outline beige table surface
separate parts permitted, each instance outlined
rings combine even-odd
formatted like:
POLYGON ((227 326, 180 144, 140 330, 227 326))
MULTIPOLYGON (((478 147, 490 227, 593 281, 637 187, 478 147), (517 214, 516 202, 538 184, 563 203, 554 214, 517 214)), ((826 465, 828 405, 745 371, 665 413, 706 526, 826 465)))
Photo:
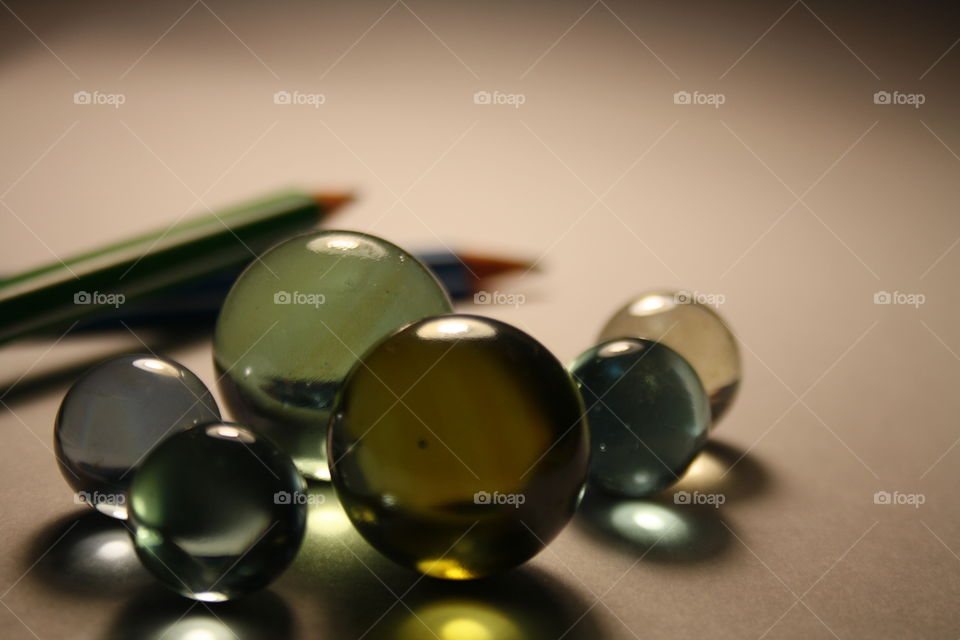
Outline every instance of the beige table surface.
POLYGON ((39 3, 5 0, 0 3, 0 271, 9 273, 283 186, 356 188, 361 198, 337 220, 341 226, 374 232, 412 249, 451 247, 517 254, 539 259, 543 271, 495 283, 497 291, 525 296, 520 306, 461 305, 516 324, 538 337, 565 362, 589 346, 606 318, 635 292, 659 286, 713 295, 741 340, 746 375, 741 394, 687 488, 725 496, 721 509, 678 507, 669 500, 603 505, 575 521, 529 565, 486 584, 452 585, 422 581, 379 558, 352 535, 332 497, 311 515, 311 534, 296 564, 268 592, 233 605, 206 608, 164 593, 136 563, 122 530, 76 506, 49 450, 57 403, 80 366, 111 353, 151 348, 182 361, 213 385, 209 339, 178 341, 151 332, 20 344, 0 349, 4 390, 0 410, 0 638, 165 638, 169 639, 423 637, 437 637, 622 638, 939 638, 960 636, 960 446, 960 312, 956 284, 960 259, 959 21, 944 9, 796 1, 734 6, 720 3, 494 2, 231 3, 218 0, 154 3, 85 2, 39 3), (877 292, 888 292, 923 304, 874 304, 877 292), (879 90, 923 105, 874 104, 879 90), (878 490, 922 504, 875 504, 878 490), (679 92, 722 105, 675 104, 679 92), (516 104, 476 104, 481 90, 516 104), (99 100, 123 104, 74 104, 80 90, 99 100), (308 104, 274 104, 278 90, 308 104))

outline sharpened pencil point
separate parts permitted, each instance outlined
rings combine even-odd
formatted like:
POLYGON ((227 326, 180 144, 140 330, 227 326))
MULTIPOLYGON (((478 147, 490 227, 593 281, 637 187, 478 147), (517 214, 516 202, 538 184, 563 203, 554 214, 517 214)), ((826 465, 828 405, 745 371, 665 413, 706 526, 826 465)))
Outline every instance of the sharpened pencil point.
POLYGON ((351 192, 321 192, 313 194, 313 199, 328 212, 336 211, 343 206, 352 202, 355 198, 355 194, 351 192))
POLYGON ((480 279, 511 273, 537 272, 541 270, 537 262, 508 258, 495 257, 468 253, 469 254, 460 254, 460 258, 473 274, 480 279))

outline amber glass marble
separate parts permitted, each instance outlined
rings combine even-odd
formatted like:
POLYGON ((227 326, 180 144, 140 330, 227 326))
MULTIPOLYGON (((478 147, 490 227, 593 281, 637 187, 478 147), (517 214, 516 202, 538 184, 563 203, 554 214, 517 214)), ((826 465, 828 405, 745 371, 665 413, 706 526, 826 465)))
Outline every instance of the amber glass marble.
POLYGON ((367 353, 345 381, 328 435, 333 483, 351 521, 373 546, 398 563, 433 577, 452 579, 479 578, 511 568, 528 560, 557 535, 574 513, 588 470, 589 440, 580 396, 568 372, 544 346, 518 329, 496 320, 468 315, 453 315, 423 319, 398 331, 367 353))
POLYGON ((278 245, 255 260, 236 281, 225 301, 216 326, 214 341, 214 357, 225 402, 238 421, 252 426, 279 444, 293 459, 305 477, 322 479, 328 478, 325 435, 333 400, 345 374, 365 350, 400 326, 422 318, 451 311, 450 299, 430 271, 413 256, 384 239, 358 232, 333 230, 301 235, 278 245))
POLYGON ((699 301, 698 295, 683 291, 654 291, 640 294, 617 311, 600 332, 598 342, 624 337, 639 337, 661 342, 677 352, 693 366, 709 396, 713 426, 726 413, 734 399, 741 380, 741 362, 737 340, 720 315, 708 305, 699 301))

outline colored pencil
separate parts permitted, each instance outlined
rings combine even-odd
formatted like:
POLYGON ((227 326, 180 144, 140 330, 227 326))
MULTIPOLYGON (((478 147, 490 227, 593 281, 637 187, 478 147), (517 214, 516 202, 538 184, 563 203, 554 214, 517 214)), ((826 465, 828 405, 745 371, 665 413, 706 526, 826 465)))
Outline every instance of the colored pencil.
MULTIPOLYGON (((215 321, 222 303, 239 272, 225 273, 198 283, 117 308, 80 322, 74 331, 105 330, 122 328, 124 324, 131 328, 161 326, 211 324, 215 321)), ((492 278, 511 273, 528 271, 532 266, 528 262, 473 253, 458 253, 451 251, 433 251, 417 254, 418 258, 432 270, 454 300, 468 300, 488 285, 492 278)))
POLYGON ((38 332, 67 329, 75 322, 100 316, 127 303, 142 300, 216 277, 234 277, 253 257, 285 238, 303 232, 352 199, 352 195, 339 193, 313 195, 289 190, 267 198, 180 222, 168 228, 155 231, 11 277, 0 281, 0 343, 38 332))

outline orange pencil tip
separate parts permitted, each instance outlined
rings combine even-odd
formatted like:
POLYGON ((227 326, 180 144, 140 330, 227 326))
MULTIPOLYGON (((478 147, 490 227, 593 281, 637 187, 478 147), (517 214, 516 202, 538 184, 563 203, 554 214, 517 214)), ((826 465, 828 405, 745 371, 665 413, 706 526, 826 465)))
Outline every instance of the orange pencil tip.
POLYGON ((539 262, 534 262, 510 258, 495 257, 476 254, 461 254, 460 258, 477 277, 481 279, 509 273, 521 272, 523 273, 540 271, 539 262))
POLYGON ((317 193, 312 196, 317 203, 327 211, 334 211, 351 202, 356 198, 353 192, 322 192, 317 193))

